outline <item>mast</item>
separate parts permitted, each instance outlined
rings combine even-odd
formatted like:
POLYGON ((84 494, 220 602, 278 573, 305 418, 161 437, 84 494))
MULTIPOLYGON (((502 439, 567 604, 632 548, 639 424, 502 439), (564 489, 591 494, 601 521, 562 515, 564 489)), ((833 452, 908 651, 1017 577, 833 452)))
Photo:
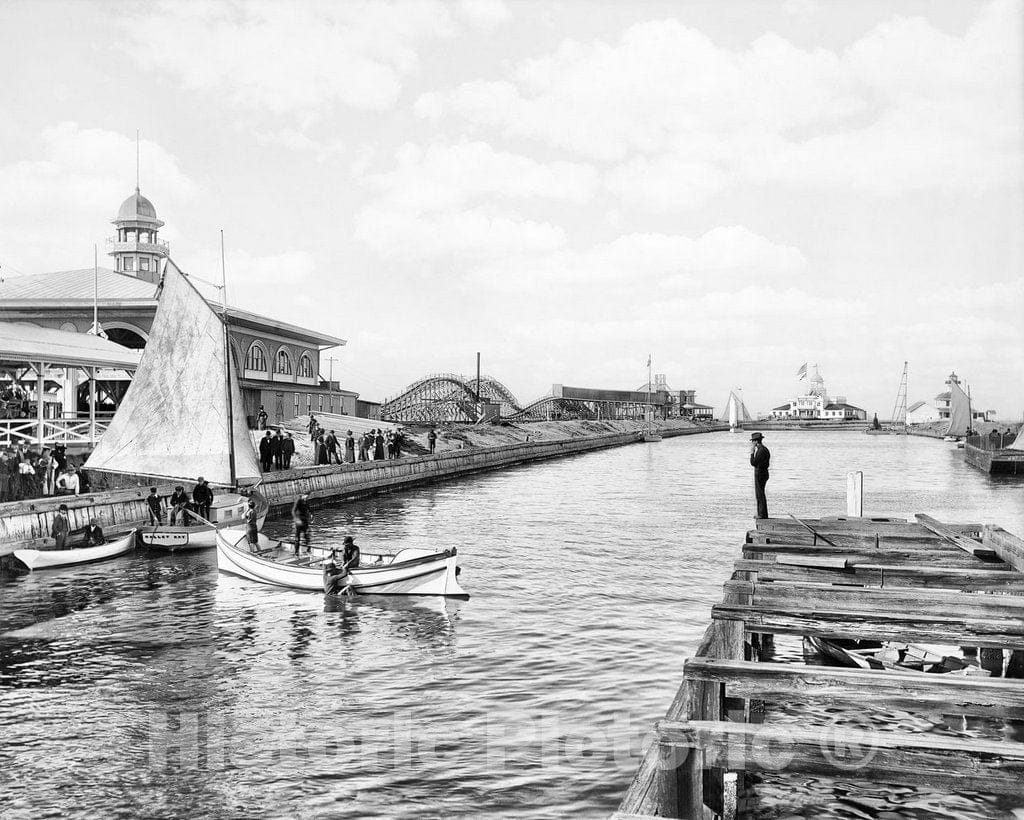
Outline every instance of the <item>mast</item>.
POLYGON ((93 334, 99 336, 98 307, 98 249, 94 243, 94 283, 93 306, 93 334))
POLYGON ((236 469, 233 424, 233 402, 231 386, 231 353, 226 293, 226 269, 224 243, 224 232, 222 228, 220 232, 222 264, 222 275, 221 294, 223 314, 223 320, 225 355, 225 385, 227 393, 227 418, 229 469, 230 482, 233 487, 236 483, 236 469))
POLYGON ((648 406, 647 410, 648 418, 648 432, 652 432, 653 426, 653 408, 651 405, 652 370, 652 356, 649 352, 648 369, 649 367, 648 392, 648 406))
POLYGON ((908 376, 908 362, 905 360, 903 371, 899 388, 891 418, 891 423, 896 424, 902 423, 906 427, 906 423, 908 376))

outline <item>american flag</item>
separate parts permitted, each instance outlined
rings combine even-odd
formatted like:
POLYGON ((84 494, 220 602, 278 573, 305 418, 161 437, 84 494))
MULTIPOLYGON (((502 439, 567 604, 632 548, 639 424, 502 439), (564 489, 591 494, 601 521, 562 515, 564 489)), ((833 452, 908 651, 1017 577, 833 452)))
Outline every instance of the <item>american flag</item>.
POLYGON ((797 373, 798 380, 805 378, 807 374, 807 364, 805 361, 798 370, 797 373))

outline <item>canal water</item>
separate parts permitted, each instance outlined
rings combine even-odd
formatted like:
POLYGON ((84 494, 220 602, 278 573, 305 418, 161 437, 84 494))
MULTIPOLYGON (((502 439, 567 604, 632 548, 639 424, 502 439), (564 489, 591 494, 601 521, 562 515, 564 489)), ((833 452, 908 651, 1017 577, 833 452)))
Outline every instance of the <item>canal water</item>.
MULTIPOLYGON (((272 589, 218 574, 213 551, 169 556, 142 552, 107 563, 0 580, 0 817, 194 817, 602 817, 614 810, 634 772, 644 734, 667 707, 681 678, 683 660, 698 643, 754 513, 747 436, 720 433, 625 447, 517 468, 315 511, 314 533, 320 543, 352 534, 366 550, 438 545, 458 547, 469 601, 356 599, 326 610, 321 595, 272 589)), ((1024 484, 991 478, 968 468, 952 445, 930 439, 839 433, 767 433, 773 455, 768 494, 771 514, 813 517, 844 512, 846 471, 864 471, 866 513, 910 515, 925 511, 943 520, 994 523, 1024 534, 1024 484)), ((998 817, 1013 808, 1004 800, 826 783, 833 797, 820 805, 820 782, 768 782, 756 811, 760 817, 998 817)), ((288 521, 268 521, 267 533, 282 535, 288 521)), ((907 717, 896 714, 892 723, 906 729, 907 717)))

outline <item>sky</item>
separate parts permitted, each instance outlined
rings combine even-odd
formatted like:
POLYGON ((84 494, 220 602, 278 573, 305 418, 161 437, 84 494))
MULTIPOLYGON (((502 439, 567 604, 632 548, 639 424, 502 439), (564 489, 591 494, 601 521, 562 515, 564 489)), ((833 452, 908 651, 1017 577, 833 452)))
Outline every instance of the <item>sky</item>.
POLYGON ((526 404, 556 384, 632 390, 647 381, 647 356, 673 389, 697 389, 698 400, 722 409, 730 390, 741 389, 751 412, 766 411, 803 391, 796 372, 803 362, 819 365, 829 392, 886 419, 893 409, 904 361, 909 362, 909 401, 932 399, 953 369, 969 383, 976 403, 1012 420, 1024 415, 1024 8, 1019 0, 848 0, 580 1, 116 3, 5 0, 0 6, 0 171, 0 277, 86 267, 113 231, 110 221, 135 184, 135 134, 141 132, 141 190, 155 205, 176 263, 201 278, 219 280, 219 230, 226 236, 229 300, 238 306, 347 339, 333 367, 343 386, 380 401, 427 373, 473 373, 478 350, 484 372, 503 382, 526 404))

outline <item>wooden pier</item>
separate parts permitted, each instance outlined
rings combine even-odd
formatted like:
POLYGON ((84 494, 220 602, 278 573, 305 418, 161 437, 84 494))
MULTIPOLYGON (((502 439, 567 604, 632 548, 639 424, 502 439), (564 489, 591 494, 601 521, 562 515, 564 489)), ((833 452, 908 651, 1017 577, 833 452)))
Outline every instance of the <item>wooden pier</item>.
POLYGON ((908 786, 949 793, 974 792, 1024 796, 1024 743, 1001 739, 999 731, 990 740, 907 730, 870 722, 872 712, 896 709, 936 721, 936 716, 1024 721, 1024 541, 998 527, 944 524, 924 514, 912 522, 898 519, 836 518, 807 521, 766 519, 749 532, 720 603, 712 607, 712 620, 694 657, 685 662, 682 683, 663 720, 655 725, 652 738, 615 818, 639 817, 741 818, 756 805, 758 778, 793 775, 908 786), (864 639, 886 642, 938 644, 976 659, 989 677, 933 673, 900 668, 872 669, 773 661, 776 636, 864 639), (791 713, 794 706, 808 709, 795 723, 791 713), (832 720, 836 714, 854 715, 854 720, 832 720))

